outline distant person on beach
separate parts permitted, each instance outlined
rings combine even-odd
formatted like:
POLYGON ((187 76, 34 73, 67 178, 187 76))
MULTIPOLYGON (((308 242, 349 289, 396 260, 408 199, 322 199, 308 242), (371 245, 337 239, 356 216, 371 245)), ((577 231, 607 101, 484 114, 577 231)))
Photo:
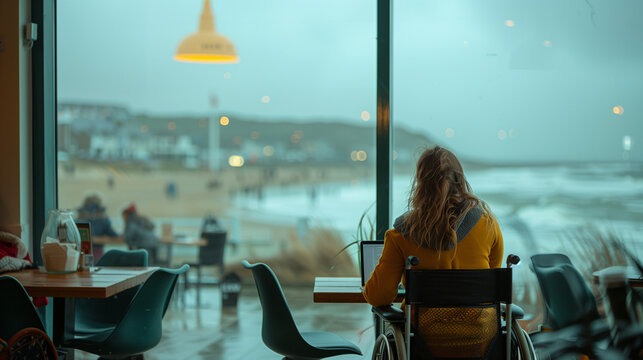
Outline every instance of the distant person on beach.
MULTIPOLYGON (((453 153, 446 149, 437 146, 423 152, 418 161, 408 203, 409 211, 396 219, 394 227, 385 233, 384 246, 379 262, 364 287, 363 294, 368 303, 377 307, 391 304, 397 295, 400 281, 405 285, 404 273, 406 260, 410 256, 419 257, 418 269, 484 269, 501 267, 503 252, 503 239, 497 222, 486 203, 475 196, 465 177, 461 164, 453 153)), ((423 320, 417 325, 429 330, 427 336, 433 334, 438 344, 429 344, 445 348, 468 342, 483 346, 494 336, 465 339, 472 326, 477 329, 485 328, 496 318, 486 313, 489 309, 481 309, 477 322, 464 324, 453 321, 447 324, 441 323, 441 315, 430 311, 421 316, 423 320)), ((456 310, 447 317, 458 317, 457 311, 471 311, 471 309, 456 310)))
POLYGON ((124 235, 124 239, 130 250, 131 249, 144 249, 148 252, 150 263, 155 264, 158 244, 158 238, 154 233, 154 224, 146 217, 139 214, 135 205, 133 203, 123 210, 122 214, 125 226, 124 235))
MULTIPOLYGON (((88 220, 90 223, 91 233, 92 237, 100 236, 117 237, 118 235, 112 227, 111 221, 106 214, 106 209, 102 204, 102 200, 100 196, 96 194, 85 196, 83 203, 77 211, 78 215, 78 219, 88 220)), ((94 261, 97 261, 103 255, 103 245, 94 243, 92 247, 94 255, 94 261)))
POLYGON ((177 187, 174 181, 171 181, 167 184, 166 189, 166 197, 171 200, 177 197, 177 187))

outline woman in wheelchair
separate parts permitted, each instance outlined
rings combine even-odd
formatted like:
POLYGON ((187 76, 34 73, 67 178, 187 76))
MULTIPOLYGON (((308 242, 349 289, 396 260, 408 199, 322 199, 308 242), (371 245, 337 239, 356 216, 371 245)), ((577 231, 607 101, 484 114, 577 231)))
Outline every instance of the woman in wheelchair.
MULTIPOLYGON (((418 161, 408 203, 409 211, 395 220, 394 227, 386 232, 383 251, 376 267, 364 287, 363 296, 374 308, 391 304, 397 294, 400 281, 406 288, 405 267, 408 256, 415 256, 421 260, 413 269, 488 269, 501 267, 503 254, 503 239, 497 222, 486 203, 475 196, 464 175, 461 164, 453 153, 441 147, 437 146, 423 152, 418 161)), ((477 358, 476 354, 482 353, 497 332, 496 313, 494 308, 471 309, 467 308, 444 308, 440 309, 428 309, 420 318, 416 327, 423 328, 423 337, 430 347, 434 358, 453 357, 477 358)))

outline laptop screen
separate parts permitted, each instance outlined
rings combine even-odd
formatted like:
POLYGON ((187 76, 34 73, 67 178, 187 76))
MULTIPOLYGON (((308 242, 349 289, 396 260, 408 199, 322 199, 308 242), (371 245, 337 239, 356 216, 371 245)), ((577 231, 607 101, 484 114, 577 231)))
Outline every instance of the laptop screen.
POLYGON ((384 241, 364 241, 360 242, 361 270, 361 285, 364 286, 367 281, 370 277, 372 272, 375 268, 378 263, 380 257, 384 246, 384 241))

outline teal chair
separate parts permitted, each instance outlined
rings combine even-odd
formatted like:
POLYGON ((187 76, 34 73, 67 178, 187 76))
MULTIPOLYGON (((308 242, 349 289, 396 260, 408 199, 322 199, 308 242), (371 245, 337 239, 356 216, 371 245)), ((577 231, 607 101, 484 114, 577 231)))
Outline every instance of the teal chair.
POLYGON ((566 255, 558 253, 550 253, 548 254, 539 254, 531 256, 531 267, 537 278, 543 298, 543 313, 544 320, 542 325, 553 330, 558 330, 575 325, 588 325, 589 334, 593 340, 603 339, 609 335, 609 326, 601 317, 598 311, 596 299, 592 291, 581 274, 566 255))
MULTIPOLYGON (((75 301, 75 334, 81 334, 92 333, 99 329, 105 329, 113 327, 116 321, 122 317, 140 287, 141 286, 137 286, 105 299, 94 299, 80 298, 75 301)), ((146 250, 124 250, 114 249, 107 252, 101 257, 96 266, 137 267, 148 267, 148 254, 146 250)))
POLYGON ((124 250, 114 249, 105 253, 97 262, 96 266, 132 267, 147 267, 148 265, 149 257, 147 251, 143 249, 135 250, 124 250))
POLYGON ((251 264, 244 260, 241 264, 247 269, 252 270, 263 311, 262 330, 262 338, 265 345, 275 352, 289 359, 297 360, 301 359, 311 360, 346 354, 362 355, 360 348, 354 344, 333 333, 327 332, 300 332, 296 326, 280 285, 275 275, 269 267, 263 263, 251 264))
POLYGON ((538 280, 543 298, 544 325, 555 330, 587 320, 594 320, 600 318, 595 297, 582 275, 573 265, 567 255, 556 253, 538 254, 531 257, 531 267, 538 280))
POLYGON ((16 279, 10 276, 0 276, 0 339, 9 340, 13 335, 26 328, 36 328, 44 331, 44 327, 40 318, 34 306, 22 284, 16 279))
POLYGON ((162 319, 166 311, 178 277, 189 270, 188 264, 176 269, 158 269, 151 275, 140 288, 132 300, 123 316, 111 327, 97 328, 90 332, 86 332, 81 334, 77 333, 75 337, 66 341, 65 346, 95 354, 105 359, 120 359, 139 355, 152 348, 160 342, 162 333, 162 319))

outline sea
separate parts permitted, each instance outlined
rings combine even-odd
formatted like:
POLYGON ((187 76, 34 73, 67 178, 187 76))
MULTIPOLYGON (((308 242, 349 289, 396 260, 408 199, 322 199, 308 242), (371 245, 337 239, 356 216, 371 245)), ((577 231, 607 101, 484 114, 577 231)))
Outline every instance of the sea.
MULTIPOLYGON (((526 259, 535 253, 568 251, 571 239, 581 233, 597 233, 619 237, 631 252, 640 258, 643 251, 643 163, 598 163, 527 166, 492 166, 468 170, 465 174, 475 194, 487 203, 498 220, 504 238, 505 254, 515 253, 526 259)), ((358 225, 363 214, 366 214, 363 227, 375 222, 375 179, 300 186, 267 188, 259 194, 238 194, 234 200, 234 206, 226 216, 232 220, 232 239, 235 231, 234 220, 243 217, 276 224, 297 226, 297 232, 302 237, 310 227, 322 227, 334 229, 340 233, 347 244, 356 239, 358 225)), ((392 180, 392 219, 406 212, 412 174, 397 174, 392 180)))

